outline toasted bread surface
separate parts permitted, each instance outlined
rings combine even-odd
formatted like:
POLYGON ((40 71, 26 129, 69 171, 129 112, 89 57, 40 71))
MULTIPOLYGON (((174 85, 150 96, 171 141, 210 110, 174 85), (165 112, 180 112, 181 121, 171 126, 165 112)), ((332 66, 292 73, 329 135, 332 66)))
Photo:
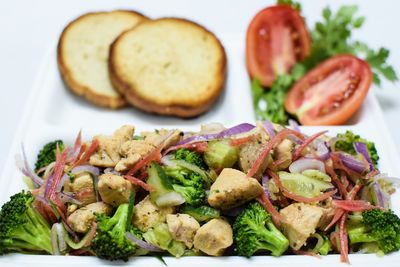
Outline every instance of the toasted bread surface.
POLYGON ((118 11, 88 13, 81 16, 70 23, 63 31, 58 44, 58 49, 57 53, 59 69, 63 79, 69 89, 76 94, 84 97, 89 101, 100 106, 112 108, 118 108, 126 105, 126 101, 118 92, 114 90, 110 81, 108 71, 108 58, 110 45, 121 33, 134 27, 143 21, 148 19, 139 13, 133 11, 117 10, 118 11))
POLYGON ((224 49, 219 40, 210 32, 198 24, 183 19, 173 18, 163 18, 158 20, 146 21, 120 35, 111 46, 109 60, 109 69, 110 77, 115 89, 125 96, 128 102, 144 111, 167 115, 173 115, 181 117, 191 117, 196 116, 208 110, 222 92, 225 80, 226 70, 226 57, 224 49))

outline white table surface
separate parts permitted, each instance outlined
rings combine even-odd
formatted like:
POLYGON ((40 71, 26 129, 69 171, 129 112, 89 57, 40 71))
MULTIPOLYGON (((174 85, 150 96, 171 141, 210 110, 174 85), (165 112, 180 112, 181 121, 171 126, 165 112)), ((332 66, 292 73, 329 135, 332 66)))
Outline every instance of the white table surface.
MULTIPOLYGON (((93 0, 89 1, 75 0, 14 0, 10 1, 2 0, 0 4, 0 135, 0 173, 3 166, 30 90, 38 71, 39 66, 50 44, 55 42, 66 23, 80 14, 90 10, 109 10, 117 8, 130 8, 135 9, 135 1, 129 1, 93 0)), ((391 61, 400 75, 400 51, 399 20, 400 0, 365 0, 361 1, 313 0, 302 0, 304 11, 307 15, 307 19, 310 23, 321 16, 319 10, 328 4, 334 7, 344 3, 354 3, 360 6, 360 13, 366 16, 367 20, 362 30, 358 31, 355 35, 374 47, 383 46, 387 47, 391 52, 391 61)), ((374 88, 375 93, 383 110, 385 119, 397 147, 400 152, 400 83, 395 84, 384 84, 382 89, 374 88)), ((227 12, 235 12, 240 14, 240 8, 232 7, 216 0, 216 5, 210 8, 210 17, 221 16, 227 12)), ((180 6, 168 4, 168 0, 162 0, 165 15, 179 13, 180 6)), ((234 31, 236 23, 243 23, 239 20, 227 22, 226 29, 234 31)), ((200 5, 201 1, 187 0, 186 5, 200 5)), ((160 6, 156 6, 155 1, 150 1, 149 5, 154 5, 154 10, 161 10, 160 6)), ((146 10, 146 15, 152 16, 150 6, 146 10)), ((241 5, 246 4, 246 0, 241 0, 241 5)), ((274 1, 264 1, 267 4, 274 1)))

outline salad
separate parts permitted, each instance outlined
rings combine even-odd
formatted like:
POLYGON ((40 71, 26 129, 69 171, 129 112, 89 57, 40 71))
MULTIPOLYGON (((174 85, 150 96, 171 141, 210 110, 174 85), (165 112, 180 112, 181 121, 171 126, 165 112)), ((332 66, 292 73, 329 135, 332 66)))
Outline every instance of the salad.
POLYGON ((257 119, 287 125, 290 119, 294 119, 305 125, 337 125, 344 124, 359 109, 365 98, 372 83, 379 85, 385 79, 391 82, 396 82, 398 77, 393 67, 388 64, 389 52, 386 48, 372 49, 365 43, 352 38, 352 33, 363 26, 365 18, 357 15, 357 6, 342 6, 336 12, 327 7, 322 12, 322 19, 309 29, 301 13, 301 4, 291 0, 279 0, 276 5, 265 8, 257 13, 248 26, 246 41, 246 64, 252 83, 253 104, 257 119))
POLYGON ((29 189, 16 193, 2 207, 0 213, 0 254, 16 253, 63 255, 92 255, 109 261, 124 260, 143 255, 161 256, 170 255, 177 257, 207 255, 211 256, 234 255, 249 257, 260 255, 280 256, 288 254, 315 255, 340 254, 342 262, 348 262, 349 253, 367 253, 388 254, 400 250, 400 218, 392 212, 390 199, 399 183, 398 179, 389 177, 378 170, 379 157, 374 144, 350 131, 331 137, 324 131, 309 136, 298 130, 284 127, 266 121, 253 124, 244 123, 228 129, 218 123, 203 125, 199 132, 184 132, 178 129, 171 130, 161 129, 136 135, 133 125, 122 126, 111 135, 98 135, 83 143, 80 132, 73 145, 69 146, 61 140, 55 140, 45 145, 38 154, 34 169, 30 166, 22 146, 22 158, 18 163, 29 189))

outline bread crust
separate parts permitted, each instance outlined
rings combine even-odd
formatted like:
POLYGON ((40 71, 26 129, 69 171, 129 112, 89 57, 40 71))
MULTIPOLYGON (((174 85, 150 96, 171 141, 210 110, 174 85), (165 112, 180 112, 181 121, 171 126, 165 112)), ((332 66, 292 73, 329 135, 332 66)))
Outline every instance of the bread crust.
POLYGON ((74 76, 70 70, 65 63, 64 55, 62 53, 65 42, 65 37, 67 30, 82 19, 89 16, 101 14, 106 14, 112 12, 123 12, 130 13, 143 18, 145 20, 149 19, 142 14, 138 12, 130 10, 115 10, 108 12, 95 12, 85 13, 69 23, 63 30, 58 43, 57 48, 57 58, 58 66, 62 79, 66 85, 67 88, 75 94, 83 97, 88 101, 98 106, 114 109, 118 109, 127 105, 127 103, 123 96, 121 95, 117 97, 110 97, 97 93, 89 87, 81 84, 74 79, 74 76))
POLYGON ((118 68, 115 61, 116 57, 116 53, 115 51, 119 40, 127 33, 133 29, 124 32, 114 41, 110 48, 109 61, 109 74, 112 85, 118 92, 125 96, 125 99, 132 105, 142 110, 150 113, 154 113, 162 115, 171 115, 186 118, 196 117, 209 110, 219 97, 224 89, 226 77, 226 68, 227 60, 225 50, 219 39, 211 32, 202 26, 194 22, 180 18, 162 18, 152 21, 167 20, 178 21, 188 23, 200 28, 215 39, 221 54, 221 59, 218 63, 218 70, 219 75, 216 76, 213 83, 212 94, 209 98, 197 103, 164 105, 149 100, 144 98, 139 94, 137 93, 137 89, 130 83, 124 80, 118 73, 118 68))

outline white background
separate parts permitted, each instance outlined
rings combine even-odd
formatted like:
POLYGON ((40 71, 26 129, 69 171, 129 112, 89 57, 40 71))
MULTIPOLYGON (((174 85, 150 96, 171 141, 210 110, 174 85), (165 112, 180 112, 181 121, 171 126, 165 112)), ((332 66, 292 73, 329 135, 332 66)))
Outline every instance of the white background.
MULTIPOLYGON (((2 0, 0 4, 0 173, 2 168, 29 93, 38 71, 41 62, 49 47, 53 48, 61 31, 68 21, 87 11, 127 8, 135 9, 139 7, 142 12, 151 17, 157 14, 185 16, 185 10, 194 8, 209 9, 207 13, 203 12, 190 18, 204 25, 217 34, 221 32, 233 32, 247 26, 252 14, 242 14, 243 6, 250 5, 260 5, 260 1, 250 0, 236 0, 240 4, 231 5, 232 0, 220 1, 215 0, 213 6, 204 6, 201 1, 166 1, 127 1, 93 0, 89 1, 77 0, 43 0, 27 1, 16 0, 8 1, 2 0), (222 26, 214 27, 209 21, 216 20, 227 20, 222 26)), ((356 38, 365 41, 373 47, 386 46, 391 52, 390 61, 400 74, 400 52, 399 19, 400 1, 392 0, 337 1, 303 0, 303 9, 309 25, 320 18, 320 10, 328 4, 334 7, 344 3, 354 3, 360 6, 360 14, 365 15, 367 19, 363 29, 355 34, 356 38)), ((372 88, 375 93, 384 112, 385 119, 398 149, 400 151, 400 84, 384 84, 383 88, 372 88)), ((266 6, 274 1, 263 1, 266 6)))

